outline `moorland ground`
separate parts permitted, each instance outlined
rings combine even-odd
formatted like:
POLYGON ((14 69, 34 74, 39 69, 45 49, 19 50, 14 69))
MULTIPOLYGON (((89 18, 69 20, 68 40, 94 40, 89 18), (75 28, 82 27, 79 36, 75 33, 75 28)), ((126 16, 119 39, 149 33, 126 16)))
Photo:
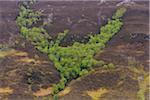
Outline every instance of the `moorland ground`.
MULTIPOLYGON (((113 63, 117 68, 113 70, 103 70, 100 66, 96 68, 96 70, 87 75, 76 80, 73 80, 64 91, 60 93, 61 97, 60 99, 71 100, 89 100, 94 97, 98 98, 102 98, 102 100, 109 100, 110 98, 116 100, 124 99, 129 100, 137 100, 137 95, 140 89, 147 86, 148 82, 147 80, 147 76, 142 76, 148 74, 149 68, 149 56, 148 52, 149 48, 148 44, 149 38, 149 8, 148 1, 139 1, 132 5, 124 5, 128 8, 123 20, 124 24, 120 32, 111 39, 107 44, 105 48, 102 53, 96 55, 95 59, 113 63), (142 80, 138 80, 142 77, 142 80)), ((0 1, 0 50, 0 99, 8 98, 11 100, 16 100, 22 98, 31 100, 36 97, 33 95, 42 96, 46 96, 50 94, 50 88, 53 84, 58 82, 60 78, 59 74, 55 68, 53 63, 48 59, 47 55, 41 53, 35 49, 33 45, 32 45, 20 35, 19 30, 15 21, 19 11, 18 6, 18 1, 0 1), (29 78, 32 80, 32 84, 27 83, 29 78), (28 73, 32 73, 33 74, 29 77, 28 73)), ((61 45, 64 46, 72 45, 73 41, 77 41, 86 43, 88 39, 88 34, 97 34, 99 31, 99 27, 107 23, 107 18, 110 18, 116 9, 116 2, 107 2, 103 5, 98 2, 88 2, 90 1, 82 2, 59 2, 46 1, 44 2, 37 2, 33 7, 33 9, 38 10, 43 10, 44 15, 42 20, 47 20, 48 16, 51 16, 51 23, 47 26, 45 28, 52 37, 55 38, 59 32, 69 29, 70 31, 66 38, 62 41, 61 45), (101 22, 98 20, 101 15, 101 22)), ((145 95, 148 100, 148 92, 145 92, 145 95)))

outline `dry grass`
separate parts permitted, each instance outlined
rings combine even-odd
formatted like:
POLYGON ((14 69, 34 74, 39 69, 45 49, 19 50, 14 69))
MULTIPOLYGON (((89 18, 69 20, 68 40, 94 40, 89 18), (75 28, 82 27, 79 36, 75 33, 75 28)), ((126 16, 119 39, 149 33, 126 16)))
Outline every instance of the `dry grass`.
POLYGON ((137 94, 138 99, 141 100, 145 100, 145 93, 148 92, 149 94, 150 90, 149 83, 149 77, 150 79, 149 75, 148 75, 144 77, 144 80, 140 81, 139 79, 139 90, 137 94))
POLYGON ((18 62, 16 63, 28 63, 41 64, 50 63, 48 61, 44 61, 32 58, 27 57, 23 57, 14 61, 18 62))
POLYGON ((71 88, 70 87, 66 87, 65 89, 58 94, 58 96, 64 96, 70 93, 71 92, 71 88))
POLYGON ((9 87, 2 87, 4 88, 0 88, 0 94, 12 94, 13 93, 13 89, 12 89, 9 87))
POLYGON ((27 56, 28 54, 26 52, 14 50, 15 49, 9 49, 11 50, 1 51, 0 52, 0 58, 2 58, 8 56, 27 56))
POLYGON ((34 93, 32 94, 37 97, 50 95, 52 92, 52 87, 51 87, 44 89, 42 88, 38 91, 34 93))
POLYGON ((107 89, 99 88, 98 90, 86 91, 86 92, 92 99, 93 100, 99 100, 99 98, 101 98, 103 94, 107 93, 109 91, 107 89))

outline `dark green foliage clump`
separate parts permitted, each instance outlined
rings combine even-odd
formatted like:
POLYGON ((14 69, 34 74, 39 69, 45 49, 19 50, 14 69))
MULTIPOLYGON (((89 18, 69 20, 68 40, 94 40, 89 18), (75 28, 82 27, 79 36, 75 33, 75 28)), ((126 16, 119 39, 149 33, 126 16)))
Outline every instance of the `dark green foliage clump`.
MULTIPOLYGON (((51 40, 51 39, 44 29, 39 27, 31 27, 33 23, 35 23, 40 19, 40 15, 36 12, 34 12, 28 8, 23 6, 21 6, 20 11, 20 13, 17 19, 17 22, 20 28, 20 31, 24 37, 31 41, 36 48, 42 52, 47 53, 49 58, 52 60, 55 66, 60 73, 60 75, 61 79, 59 83, 54 85, 53 92, 53 94, 57 94, 60 91, 64 89, 67 83, 73 79, 77 78, 80 76, 87 74, 93 67, 97 65, 102 66, 105 64, 103 61, 98 61, 93 58, 94 55, 103 48, 105 47, 106 42, 110 40, 121 28, 123 24, 121 20, 121 18, 125 12, 125 8, 122 8, 118 10, 117 11, 112 18, 113 19, 109 19, 107 24, 106 25, 101 27, 100 31, 102 31, 100 33, 90 37, 89 41, 85 44, 77 42, 76 42, 71 46, 66 47, 62 47, 60 46, 61 40, 65 37, 68 32, 68 30, 66 30, 58 35, 56 40, 51 40)), ((114 68, 114 64, 109 64, 105 66, 109 68, 114 68)))

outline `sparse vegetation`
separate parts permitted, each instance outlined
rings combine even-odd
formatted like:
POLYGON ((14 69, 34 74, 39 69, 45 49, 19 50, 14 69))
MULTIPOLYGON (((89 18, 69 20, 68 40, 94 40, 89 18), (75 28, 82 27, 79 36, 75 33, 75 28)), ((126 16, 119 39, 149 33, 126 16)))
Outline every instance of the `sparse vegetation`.
MULTIPOLYGON (((101 31, 100 33, 90 37, 89 41, 85 44, 77 42, 76 42, 71 46, 65 47, 61 47, 60 44, 62 39, 67 35, 68 31, 69 30, 66 30, 58 35, 56 40, 52 40, 50 36, 47 33, 45 29, 39 27, 35 27, 31 26, 35 23, 37 23, 40 18, 41 13, 37 12, 33 12, 30 8, 31 7, 26 7, 25 5, 21 5, 20 8, 20 12, 18 17, 17 18, 17 23, 20 28, 20 30, 21 34, 33 44, 39 50, 44 53, 47 53, 49 58, 52 60, 55 66, 60 73, 60 75, 61 79, 59 83, 54 85, 53 92, 53 94, 57 94, 59 91, 63 90, 68 82, 79 77, 80 76, 87 74, 94 66, 99 65, 103 66, 105 62, 95 60, 93 57, 98 51, 105 47, 106 42, 110 40, 121 28, 123 24, 121 20, 121 18, 125 12, 125 8, 122 8, 118 10, 112 18, 113 19, 109 19, 107 24, 100 29, 101 31)), ((106 65, 110 68, 114 68, 113 64, 106 65)))

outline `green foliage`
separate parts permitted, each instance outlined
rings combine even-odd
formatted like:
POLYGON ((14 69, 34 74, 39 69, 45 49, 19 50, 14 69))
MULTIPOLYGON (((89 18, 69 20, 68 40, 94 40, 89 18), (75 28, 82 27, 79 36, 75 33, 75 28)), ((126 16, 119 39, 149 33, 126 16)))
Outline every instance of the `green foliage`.
POLYGON ((29 32, 28 28, 24 27, 21 27, 20 30, 22 34, 26 39, 27 37, 29 32))
POLYGON ((108 63, 110 64, 103 64, 103 68, 108 69, 110 70, 115 68, 114 64, 112 63, 108 63))
POLYGON ((17 22, 20 28, 20 30, 23 36, 29 40, 34 44, 36 48, 42 52, 47 53, 49 58, 52 60, 56 68, 60 73, 60 75, 61 79, 59 83, 55 84, 53 90, 53 94, 57 94, 59 91, 63 90, 69 81, 83 75, 87 74, 93 67, 98 65, 101 66, 112 68, 114 67, 113 64, 104 65, 104 61, 98 61, 93 58, 94 55, 103 48, 105 47, 105 43, 109 40, 121 29, 122 23, 120 18, 122 14, 124 13, 120 14, 120 10, 116 12, 115 16, 112 20, 108 20, 108 22, 105 26, 101 27, 101 33, 90 37, 89 42, 85 44, 77 42, 76 42, 71 46, 66 47, 62 47, 59 45, 68 32, 68 30, 66 30, 58 35, 56 40, 52 41, 53 40, 49 41, 51 38, 46 32, 43 28, 35 27, 31 27, 33 23, 37 22, 40 14, 35 13, 31 10, 28 8, 21 6, 20 9, 20 13, 17 19, 17 22))
POLYGON ((123 25, 121 21, 119 20, 121 19, 116 19, 112 20, 108 20, 108 23, 104 26, 102 26, 100 30, 101 32, 102 33, 94 36, 91 36, 90 40, 89 41, 90 44, 99 44, 99 42, 102 46, 100 47, 103 47, 106 42, 111 39, 113 35, 114 35, 120 30, 122 25, 123 25))
POLYGON ((122 7, 120 8, 119 8, 113 16, 112 18, 114 19, 118 19, 122 17, 127 10, 125 9, 127 8, 122 7))
POLYGON ((65 88, 65 85, 67 81, 66 78, 62 77, 60 81, 57 85, 54 85, 53 90, 53 94, 57 94, 57 93, 65 88))
POLYGON ((58 96, 56 95, 54 95, 53 100, 58 100, 58 96))
POLYGON ((22 26, 27 27, 31 27, 31 25, 35 24, 33 23, 38 23, 36 22, 40 20, 41 12, 35 11, 34 13, 34 11, 29 9, 24 6, 21 5, 20 8, 19 16, 17 18, 17 23, 19 27, 24 27, 22 26))
POLYGON ((56 44, 58 46, 61 42, 61 41, 66 35, 69 31, 70 30, 66 30, 62 33, 59 33, 55 42, 55 46, 56 44))
POLYGON ((109 69, 114 69, 115 67, 113 63, 109 63, 108 66, 109 69))
POLYGON ((108 69, 108 66, 106 65, 104 65, 103 68, 108 69))

